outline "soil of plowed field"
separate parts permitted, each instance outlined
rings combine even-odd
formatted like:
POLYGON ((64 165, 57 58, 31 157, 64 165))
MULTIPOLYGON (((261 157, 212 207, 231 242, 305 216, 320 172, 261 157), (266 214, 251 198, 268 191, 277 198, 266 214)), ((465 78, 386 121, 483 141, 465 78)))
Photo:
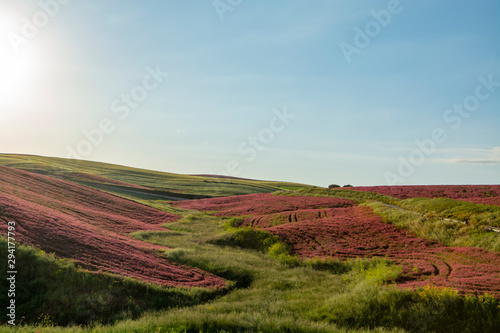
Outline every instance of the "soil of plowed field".
POLYGON ((1 166, 0 167, 0 229, 7 235, 7 221, 16 221, 16 243, 36 247, 59 257, 72 259, 84 268, 93 271, 104 271, 166 286, 224 287, 225 281, 218 277, 198 269, 175 264, 158 254, 159 247, 139 241, 130 236, 131 231, 150 230, 167 231, 160 225, 177 220, 178 216, 164 212, 115 196, 62 180, 1 166))
POLYGON ((181 202, 174 204, 180 208, 208 211, 220 216, 243 216, 243 224, 260 228, 280 237, 291 247, 293 254, 306 258, 318 257, 343 259, 361 257, 386 257, 404 268, 396 283, 403 287, 412 288, 427 285, 455 288, 463 294, 468 293, 491 294, 500 299, 500 253, 474 248, 453 248, 415 236, 392 225, 383 222, 368 206, 358 206, 352 201, 334 198, 276 196, 268 194, 254 194, 241 196, 181 202))

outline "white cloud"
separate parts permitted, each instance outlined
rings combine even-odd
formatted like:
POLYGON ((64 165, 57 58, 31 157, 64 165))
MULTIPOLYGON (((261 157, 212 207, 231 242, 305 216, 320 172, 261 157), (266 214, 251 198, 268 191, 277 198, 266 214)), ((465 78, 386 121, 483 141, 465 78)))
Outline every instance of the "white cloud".
POLYGON ((490 149, 455 149, 453 150, 457 155, 461 156, 456 158, 441 159, 437 160, 444 163, 459 164, 485 165, 500 165, 500 147, 494 147, 490 149))
POLYGON ((449 159, 445 160, 442 160, 447 163, 458 164, 465 164, 484 165, 491 165, 500 164, 500 158, 499 160, 487 159, 449 159))

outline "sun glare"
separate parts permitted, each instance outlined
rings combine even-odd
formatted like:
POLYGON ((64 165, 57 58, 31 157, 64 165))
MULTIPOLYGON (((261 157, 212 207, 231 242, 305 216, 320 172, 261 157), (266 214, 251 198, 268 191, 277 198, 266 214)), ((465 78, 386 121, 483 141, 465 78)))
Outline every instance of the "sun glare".
POLYGON ((26 94, 37 80, 37 62, 37 49, 33 48, 17 54, 11 49, 7 48, 0 49, 0 110, 3 112, 5 108, 16 104, 16 102, 26 94))
POLYGON ((17 99, 22 98, 24 87, 29 85, 30 73, 34 68, 34 62, 31 56, 27 54, 25 55, 5 54, 3 51, 0 55, 0 109, 7 107, 14 103, 17 99))
MULTIPOLYGON (((6 113, 8 107, 15 105, 18 100, 22 98, 26 89, 32 86, 31 82, 34 78, 33 76, 35 68, 37 55, 38 51, 36 47, 27 48, 20 53, 16 53, 8 38, 4 38, 0 46, 0 113, 6 113)), ((0 8, 0 31, 5 37, 9 33, 19 33, 19 23, 16 19, 15 12, 0 8)))

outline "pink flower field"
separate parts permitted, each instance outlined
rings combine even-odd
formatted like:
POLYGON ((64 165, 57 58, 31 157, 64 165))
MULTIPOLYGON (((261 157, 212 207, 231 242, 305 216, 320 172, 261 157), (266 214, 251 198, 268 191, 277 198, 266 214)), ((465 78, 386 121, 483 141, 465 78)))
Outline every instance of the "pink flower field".
POLYGON ((167 286, 192 286, 221 288, 225 286, 225 280, 198 269, 179 265, 171 262, 157 253, 160 247, 136 240, 128 234, 140 230, 167 230, 160 225, 177 220, 178 216, 170 214, 102 192, 61 180, 0 166, 0 215, 2 234, 7 235, 7 221, 16 221, 16 243, 34 246, 48 252, 54 252, 56 256, 75 260, 82 267, 92 271, 103 271, 117 274, 167 286))
POLYGON ((408 185, 404 186, 375 186, 353 187, 347 188, 350 190, 371 192, 403 199, 419 197, 436 198, 447 198, 478 203, 494 205, 500 205, 500 185, 408 185))
POLYGON ((340 207, 350 207, 356 204, 354 201, 336 198, 314 197, 299 197, 275 196, 268 194, 251 194, 247 195, 186 201, 174 204, 185 209, 193 209, 216 212, 213 215, 222 216, 236 216, 269 214, 288 211, 292 212, 301 209, 335 208, 340 207))
POLYGON ((242 216, 244 224, 266 230, 284 240, 291 248, 293 253, 303 258, 321 257, 343 259, 361 257, 387 257, 403 267, 403 272, 396 282, 403 288, 413 288, 426 285, 456 288, 462 293, 489 293, 500 299, 500 253, 473 248, 453 248, 417 237, 392 225, 383 222, 369 207, 357 206, 348 200, 330 198, 275 196, 268 194, 259 194, 181 202, 174 205, 184 208, 196 207, 201 210, 214 211, 220 216, 242 216))

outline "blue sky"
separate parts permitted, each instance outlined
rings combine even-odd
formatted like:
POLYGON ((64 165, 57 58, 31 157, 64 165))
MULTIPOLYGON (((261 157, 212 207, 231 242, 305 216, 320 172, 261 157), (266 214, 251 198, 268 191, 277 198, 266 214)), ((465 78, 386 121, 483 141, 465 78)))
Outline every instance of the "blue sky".
POLYGON ((411 184, 499 184, 500 175, 500 4, 495 0, 307 1, 222 0, 218 1, 96 1, 44 0, 0 3, 0 151, 62 157, 68 156, 186 174, 211 173, 261 179, 284 180, 326 186, 332 183, 362 185, 411 184))

